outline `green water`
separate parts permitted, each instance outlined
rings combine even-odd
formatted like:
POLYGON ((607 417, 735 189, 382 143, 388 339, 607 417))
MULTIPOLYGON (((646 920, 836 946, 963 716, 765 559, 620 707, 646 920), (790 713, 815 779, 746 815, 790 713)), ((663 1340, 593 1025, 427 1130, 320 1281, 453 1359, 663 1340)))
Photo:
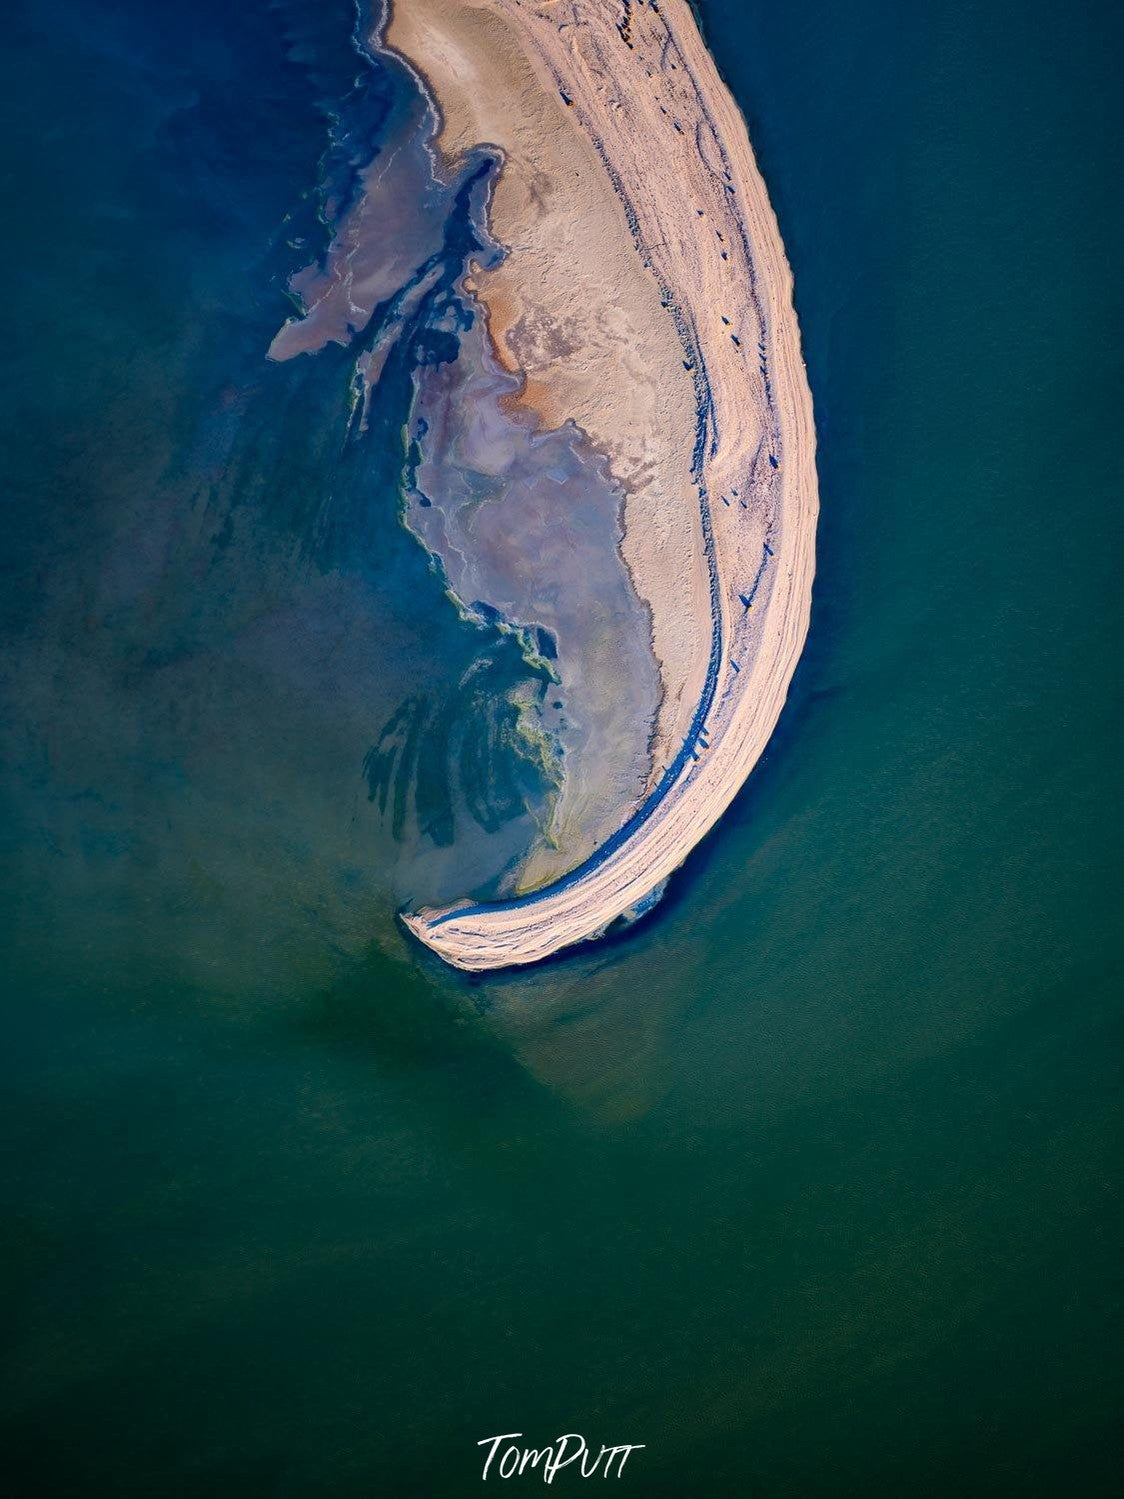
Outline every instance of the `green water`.
MULTIPOLYGON (((116 107, 82 68, 58 80, 52 128, 22 132, 38 174, 19 245, 18 333, 30 339, 6 396, 19 481, 10 490, 6 756, 4 1141, 5 1469, 14 1494, 457 1495, 478 1489, 480 1439, 505 1431, 642 1444, 620 1484, 648 1495, 1108 1494, 1118 1380, 1119 672, 1120 15, 1107 5, 762 6, 711 0, 700 9, 715 52, 747 115, 794 266, 821 447, 820 561, 810 642, 774 745, 721 827, 689 861, 660 910, 628 938, 522 975, 464 984, 396 935, 375 832, 347 842, 359 760, 341 726, 378 680, 346 676, 347 711, 318 731, 306 721, 315 650, 278 709, 275 666, 153 699, 137 686, 126 762, 84 730, 122 712, 132 678, 104 706, 27 600, 87 586, 50 559, 73 544, 86 494, 142 497, 168 474, 173 383, 225 277, 228 318, 260 275, 240 259, 315 170, 314 129, 279 131, 290 75, 237 77, 262 122, 238 182, 258 186, 217 222, 208 283, 166 225, 197 222, 204 174, 230 170, 242 133, 176 137, 190 186, 156 224, 170 260, 109 275, 120 202, 143 229, 137 180, 160 132, 92 125, 116 107), (87 757, 70 781, 77 832, 61 843, 53 774, 87 757), (73 151, 86 142, 103 213, 84 211, 73 151), (178 712, 184 763, 160 760, 165 715, 178 712), (99 394, 114 419, 93 438, 99 394)), ((189 120, 193 80, 235 68, 208 40, 173 65, 189 120)), ((370 613, 337 578, 322 612, 367 630, 370 613)), ((27 30, 29 54, 61 68, 44 10, 27 30)), ((66 628, 118 629, 96 589, 66 628)), ((263 46, 268 22, 246 21, 245 52, 263 46)), ((403 594, 418 588, 403 551, 393 574, 403 594)), ((409 612, 395 616, 394 649, 410 649, 409 612)), ((24 111, 46 106, 30 72, 24 111)))

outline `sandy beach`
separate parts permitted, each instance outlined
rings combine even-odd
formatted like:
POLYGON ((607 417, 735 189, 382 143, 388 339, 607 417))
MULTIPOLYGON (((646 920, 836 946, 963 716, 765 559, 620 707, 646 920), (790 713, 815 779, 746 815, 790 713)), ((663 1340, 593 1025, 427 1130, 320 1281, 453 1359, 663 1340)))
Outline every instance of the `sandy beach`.
POLYGON ((763 751, 783 705, 809 624, 817 501, 813 415, 783 246, 740 112, 720 78, 685 0, 623 5, 610 0, 413 0, 394 6, 385 39, 422 76, 443 116, 437 148, 450 159, 481 143, 503 154, 491 207, 490 231, 510 251, 500 266, 474 280, 497 355, 523 382, 519 398, 551 426, 572 419, 606 457, 625 494, 623 552, 637 592, 648 607, 663 691, 649 784, 615 833, 577 867, 519 900, 424 910, 403 918, 420 939, 458 968, 484 970, 532 962, 596 934, 659 886, 726 809, 763 751))

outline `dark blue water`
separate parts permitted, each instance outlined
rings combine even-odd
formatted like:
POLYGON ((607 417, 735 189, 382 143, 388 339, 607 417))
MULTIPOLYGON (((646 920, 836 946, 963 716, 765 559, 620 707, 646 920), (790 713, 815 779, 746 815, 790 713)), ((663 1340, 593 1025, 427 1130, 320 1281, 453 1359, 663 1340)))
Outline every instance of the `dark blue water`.
POLYGON ((1116 1226, 1119 944, 1119 13, 1107 5, 764 6, 709 0, 701 12, 716 55, 748 118, 793 264, 820 439, 820 565, 810 641, 774 745, 729 815, 634 934, 525 975, 465 984, 404 942, 394 905, 471 867, 483 889, 526 847, 543 790, 513 747, 507 692, 534 683, 514 641, 462 621, 399 515, 410 362, 389 370, 368 442, 350 443, 354 347, 273 365, 263 355, 291 308, 287 279, 322 248, 396 97, 351 47, 352 12, 333 4, 18 6, 3 57, 3 159, 10 212, 3 381, 2 769, 5 989, 3 1414, 7 1471, 16 1493, 461 1494, 479 1485, 476 1441, 502 1430, 644 1444, 622 1481, 650 1494, 1107 1494, 1119 1411, 1116 1226))

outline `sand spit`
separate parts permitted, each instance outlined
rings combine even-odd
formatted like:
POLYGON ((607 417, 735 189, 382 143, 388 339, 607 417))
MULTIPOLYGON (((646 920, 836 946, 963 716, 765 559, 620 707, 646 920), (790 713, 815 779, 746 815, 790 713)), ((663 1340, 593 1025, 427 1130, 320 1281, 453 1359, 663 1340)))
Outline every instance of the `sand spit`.
POLYGON ((721 816, 763 751, 783 705, 808 628, 818 507, 812 410, 783 246, 742 118, 701 39, 686 0, 402 0, 387 37, 426 77, 443 112, 442 149, 452 153, 481 141, 497 145, 506 158, 493 203, 492 230, 512 253, 479 287, 502 358, 528 375, 524 395, 551 422, 573 417, 605 454, 627 490, 624 551, 639 593, 649 603, 665 695, 653 784, 619 829, 583 864, 544 889, 512 901, 424 910, 403 918, 420 939, 455 966, 477 971, 533 962, 596 934, 659 885, 721 816))
MULTIPOLYGON (((685 366, 681 336, 656 279, 646 267, 599 147, 530 52, 523 7, 484 0, 398 0, 384 38, 423 76, 442 113, 437 146, 453 174, 458 157, 482 144, 502 152, 503 164, 489 207, 490 232, 510 252, 497 268, 471 277, 471 289, 484 308, 496 358, 523 382, 519 400, 549 429, 572 420, 606 459, 624 498, 622 553, 638 597, 648 608, 653 650, 660 669, 660 701, 655 721, 633 730, 649 764, 629 800, 618 800, 616 820, 588 819, 579 779, 567 774, 546 831, 518 875, 521 890, 537 889, 569 871, 634 811, 683 742, 702 688, 710 636, 709 618, 691 603, 708 585, 697 504, 683 502, 690 489, 697 406, 694 380, 685 366)), ((627 57, 615 31, 608 33, 627 57)))

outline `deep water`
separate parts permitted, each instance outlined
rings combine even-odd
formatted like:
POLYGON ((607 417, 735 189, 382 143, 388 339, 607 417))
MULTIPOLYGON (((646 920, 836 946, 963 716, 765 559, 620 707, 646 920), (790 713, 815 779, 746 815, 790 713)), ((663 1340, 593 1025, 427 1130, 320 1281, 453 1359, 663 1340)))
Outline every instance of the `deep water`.
POLYGON ((503 1431, 643 1444, 621 1482, 646 1495, 1108 1494, 1119 1405, 1115 1180, 1120 986, 1120 14, 1109 4, 702 4, 703 26, 746 114, 791 257, 819 430, 822 512, 812 633, 779 732, 734 808, 633 932, 527 974, 465 983, 405 941, 393 910, 420 890, 495 883, 532 838, 545 789, 518 751, 508 695, 542 688, 510 637, 462 621, 400 514, 410 367, 390 357, 365 443, 351 443, 354 348, 270 364, 290 276, 320 250, 397 105, 387 80, 359 66, 344 0, 56 3, 17 4, 0 61, 6 203, 0 775, 5 1028, 2 1092, 5 1487, 20 1495, 452 1495, 477 1491, 480 1440, 503 1431))

